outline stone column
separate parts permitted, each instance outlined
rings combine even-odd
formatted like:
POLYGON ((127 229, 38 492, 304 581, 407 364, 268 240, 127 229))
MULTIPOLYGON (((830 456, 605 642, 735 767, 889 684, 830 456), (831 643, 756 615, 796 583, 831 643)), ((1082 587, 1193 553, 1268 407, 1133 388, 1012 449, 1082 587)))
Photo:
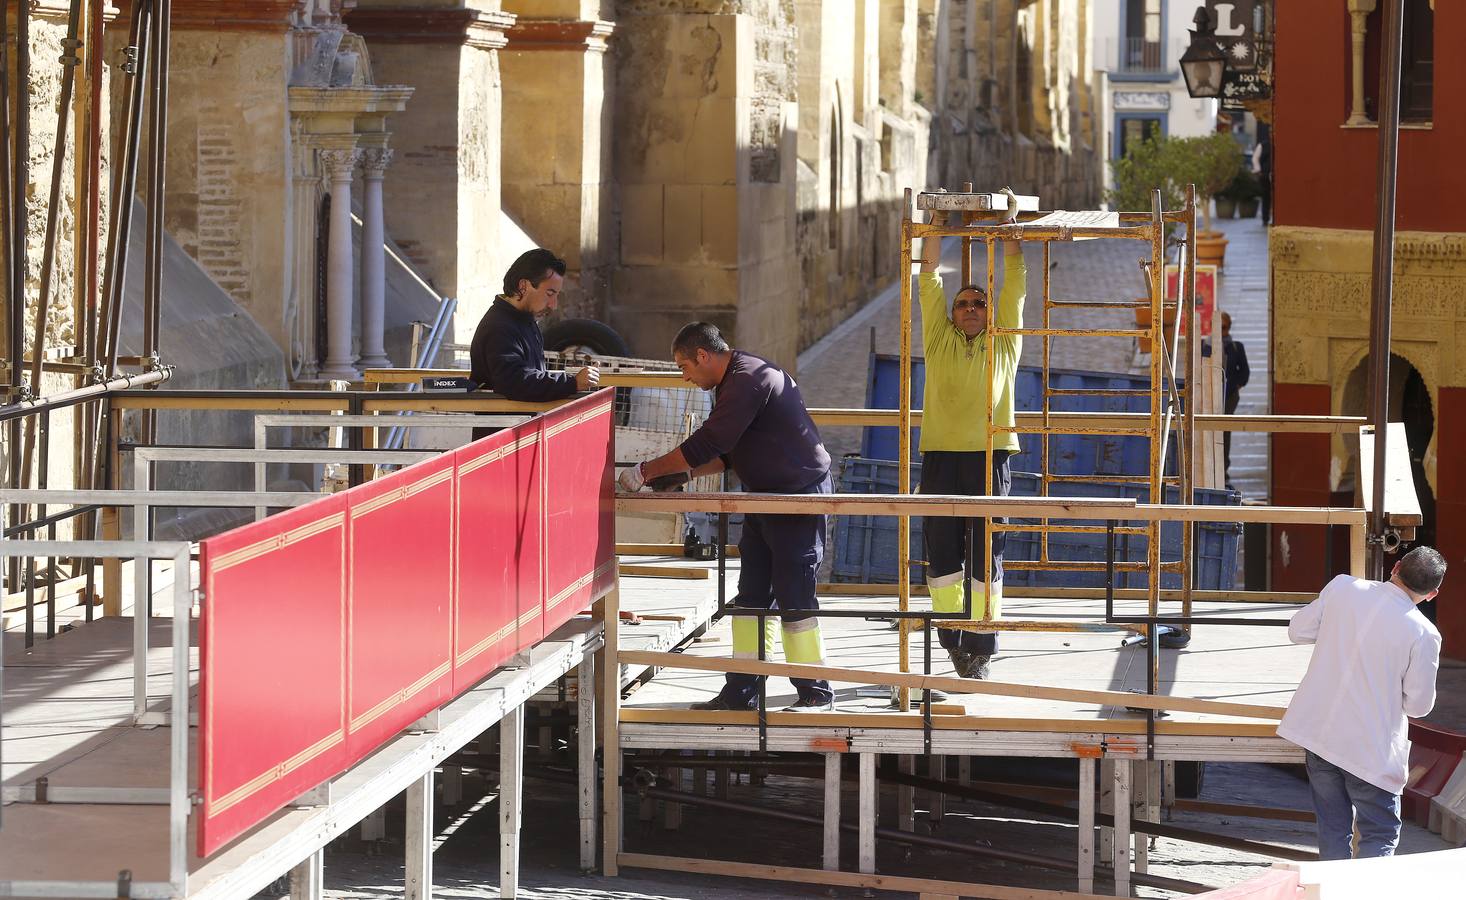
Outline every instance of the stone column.
MULTIPOLYGON (((559 301, 560 316, 603 318, 612 258, 607 251, 614 243, 609 189, 610 143, 602 135, 610 129, 611 92, 606 84, 616 76, 607 63, 607 43, 615 27, 609 21, 520 17, 507 32, 508 45, 499 54, 504 83, 503 118, 505 133, 531 133, 547 107, 559 108, 553 141, 504 141, 501 166, 503 207, 534 239, 566 260, 569 269, 559 301)), ((544 0, 518 0, 504 4, 508 12, 539 15, 574 12, 572 5, 548 6, 544 0)), ((510 259, 500 260, 505 269, 510 259)))
POLYGON ((385 265, 383 209, 383 180, 385 171, 393 158, 393 151, 383 147, 363 150, 364 207, 361 268, 362 286, 361 357, 358 362, 363 368, 391 366, 384 347, 385 288, 385 265))
POLYGON ((331 194, 327 272, 327 356, 319 375, 324 379, 356 380, 360 373, 353 367, 352 338, 353 278, 351 202, 351 189, 354 170, 360 157, 360 151, 353 149, 328 149, 321 151, 321 159, 329 181, 331 194))
POLYGON ((1351 19, 1352 47, 1351 63, 1352 83, 1351 113, 1346 124, 1351 125, 1365 125, 1372 124, 1365 111, 1365 93, 1364 78, 1367 17, 1376 8, 1376 0, 1348 0, 1348 8, 1351 19))

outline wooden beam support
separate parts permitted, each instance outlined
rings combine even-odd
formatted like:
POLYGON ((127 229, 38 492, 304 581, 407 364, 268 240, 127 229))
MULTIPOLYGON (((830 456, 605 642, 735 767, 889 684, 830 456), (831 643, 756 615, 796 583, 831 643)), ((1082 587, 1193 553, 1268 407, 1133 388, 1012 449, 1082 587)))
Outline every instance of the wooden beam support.
POLYGON ((619 569, 619 574, 624 577, 640 577, 665 578, 691 580, 706 580, 710 578, 711 570, 707 568, 652 565, 620 564, 619 569))
POLYGON ((990 900, 1106 900, 1102 895, 972 883, 868 873, 832 872, 812 869, 642 854, 623 853, 618 861, 625 867, 746 878, 750 879, 871 889, 896 892, 936 894, 966 898, 986 898, 990 900))
POLYGON ((1176 505, 1136 504, 1133 500, 1056 497, 1026 497, 934 495, 804 494, 709 493, 653 493, 619 494, 616 499, 617 512, 695 512, 907 516, 1048 518, 1052 519, 1217 522, 1354 525, 1365 522, 1365 511, 1355 508, 1176 505))
MULTIPOLYGON (((747 659, 702 658, 680 653, 624 650, 618 654, 618 661, 667 668, 803 678, 851 683, 905 687, 914 690, 932 689, 955 693, 995 695, 1144 709, 1164 710, 1271 720, 1281 720, 1285 708, 1195 698, 1019 684, 907 673, 874 672, 858 669, 771 662, 747 659)), ((821 721, 828 721, 829 715, 823 715, 821 721)))
MULTIPOLYGON (((1097 712, 1092 718, 1001 717, 975 716, 942 716, 933 718, 933 730, 938 731, 1003 731, 1029 733, 1056 733, 1088 736, 1100 733, 1111 736, 1147 734, 1144 718, 1101 718, 1097 712)), ((621 722, 629 724, 655 724, 757 727, 757 713, 752 711, 703 711, 684 708, 633 707, 622 709, 621 722)), ((1259 738, 1276 738, 1276 724, 1229 721, 1225 722, 1157 721, 1156 734, 1194 737, 1259 738)), ((820 713, 817 725, 826 728, 878 728, 920 730, 924 727, 921 715, 915 711, 908 713, 820 713)), ((809 714, 774 711, 766 714, 769 727, 810 727, 812 723, 809 714)))

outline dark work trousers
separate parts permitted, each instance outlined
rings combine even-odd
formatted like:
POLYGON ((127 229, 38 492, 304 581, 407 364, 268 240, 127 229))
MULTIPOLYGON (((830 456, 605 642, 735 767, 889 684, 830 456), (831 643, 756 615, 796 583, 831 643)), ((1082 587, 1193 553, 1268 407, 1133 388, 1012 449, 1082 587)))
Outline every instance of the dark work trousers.
MULTIPOLYGON (((1224 431, 1224 480, 1230 481, 1230 450, 1232 439, 1232 431, 1224 431)), ((1226 396, 1224 402, 1224 411, 1226 415, 1234 415, 1240 403, 1240 392, 1229 392, 1226 396)))
MULTIPOLYGON (((986 452, 929 451, 922 454, 921 494, 986 495, 985 470, 986 452)), ((969 520, 951 517, 924 517, 922 523, 928 566, 928 578, 937 578, 963 571, 969 540, 969 528, 975 529, 979 540, 983 527, 981 520, 969 520)), ((997 651, 997 634, 938 628, 938 636, 942 647, 949 650, 958 649, 981 656, 993 656, 997 651)), ((1011 490, 1010 450, 995 450, 993 456, 993 493, 1005 497, 1011 490)), ((996 531, 992 535, 993 579, 995 584, 1002 580, 1006 532, 996 531)), ((980 586, 984 577, 982 552, 979 546, 972 564, 972 577, 980 586)), ((993 518, 995 524, 1006 523, 1006 518, 993 518)), ((972 601, 980 605, 982 598, 979 593, 972 601)))
MULTIPOLYGON (((825 515, 778 515, 749 513, 745 515, 739 544, 740 570, 736 605, 745 608, 776 609, 786 613, 777 620, 770 616, 763 621, 767 633, 780 626, 809 620, 812 616, 792 614, 797 610, 818 610, 817 573, 823 557, 827 526, 825 515)), ((751 705, 757 696, 761 676, 728 673, 721 695, 732 706, 751 705)), ((834 699, 827 680, 791 679, 801 699, 812 699, 824 703, 834 699)), ((832 485, 828 473, 821 481, 800 492, 811 494, 832 493, 832 485)), ((785 655, 789 662, 809 663, 813 660, 792 659, 786 630, 785 655)), ((755 617, 738 617, 757 624, 755 617)))

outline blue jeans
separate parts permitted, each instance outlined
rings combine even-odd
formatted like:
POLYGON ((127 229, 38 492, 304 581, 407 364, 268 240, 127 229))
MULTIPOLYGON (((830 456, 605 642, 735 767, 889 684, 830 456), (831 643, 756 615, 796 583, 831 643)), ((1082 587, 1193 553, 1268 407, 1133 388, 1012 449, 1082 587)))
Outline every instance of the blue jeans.
POLYGON ((1401 829, 1400 795, 1386 791, 1358 778, 1309 751, 1306 755, 1306 765, 1316 814, 1320 859, 1325 860, 1351 859, 1351 841, 1356 819, 1360 835, 1358 858, 1393 856, 1398 843, 1401 829))

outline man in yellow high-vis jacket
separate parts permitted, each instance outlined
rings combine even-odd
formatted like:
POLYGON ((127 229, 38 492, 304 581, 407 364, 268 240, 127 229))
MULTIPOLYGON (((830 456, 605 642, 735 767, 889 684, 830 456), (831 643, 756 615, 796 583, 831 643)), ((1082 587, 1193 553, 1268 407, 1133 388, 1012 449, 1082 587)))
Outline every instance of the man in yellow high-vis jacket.
MULTIPOLYGON (((976 495, 986 494, 986 467, 991 465, 994 495, 1007 495, 1011 488, 1010 455, 1020 451, 1016 433, 994 434, 992 460, 987 459, 989 396, 996 424, 1011 428, 1014 423, 1014 384, 1021 348, 1022 336, 1005 334, 994 337, 991 383, 989 377, 987 324, 991 313, 1000 329, 1020 328, 1026 291, 1026 267, 1020 241, 1002 241, 1003 282, 995 311, 990 308, 985 288, 976 284, 963 285, 954 296, 949 317, 946 295, 938 273, 941 239, 924 239, 919 284, 925 364, 925 389, 920 444, 922 453, 921 494, 976 495)), ((928 586, 936 612, 961 612, 964 606, 964 568, 970 527, 982 535, 982 521, 932 516, 923 520, 928 586)), ((997 651, 997 634, 938 627, 939 638, 960 677, 987 678, 990 659, 997 651)), ((992 535, 991 603, 985 603, 983 555, 979 545, 972 562, 972 619, 979 622, 1000 616, 1005 534, 999 530, 992 535)), ((1017 200, 1007 189, 1011 219, 1016 218, 1017 200)), ((944 222, 943 213, 933 214, 933 222, 944 222)))

